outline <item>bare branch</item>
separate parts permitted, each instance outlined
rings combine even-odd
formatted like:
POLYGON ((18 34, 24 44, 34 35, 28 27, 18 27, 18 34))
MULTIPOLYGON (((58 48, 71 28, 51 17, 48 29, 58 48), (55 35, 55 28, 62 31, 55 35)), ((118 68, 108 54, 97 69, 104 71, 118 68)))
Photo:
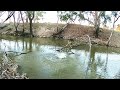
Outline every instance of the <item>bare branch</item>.
POLYGON ((116 20, 115 19, 114 24, 120 17, 119 15, 116 20))
POLYGON ((14 11, 10 12, 10 13, 6 19, 3 23, 8 20, 11 16, 14 16, 12 15, 16 12, 14 11))
POLYGON ((93 22, 89 20, 89 16, 88 18, 84 18, 84 20, 86 20, 90 23, 94 25, 94 23, 93 22))

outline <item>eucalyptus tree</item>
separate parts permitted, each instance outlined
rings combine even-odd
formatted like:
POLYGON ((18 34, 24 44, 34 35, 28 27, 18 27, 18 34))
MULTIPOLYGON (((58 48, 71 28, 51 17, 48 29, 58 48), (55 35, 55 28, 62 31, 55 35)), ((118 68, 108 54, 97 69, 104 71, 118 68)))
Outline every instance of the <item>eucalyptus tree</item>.
POLYGON ((18 12, 17 22, 16 19, 16 12, 14 12, 13 17, 14 21, 14 25, 16 32, 16 36, 18 33, 18 27, 20 23, 20 13, 18 12))
POLYGON ((29 24, 30 28, 30 36, 33 37, 33 35, 34 37, 32 28, 33 24, 32 22, 33 20, 35 15, 35 11, 27 11, 28 18, 30 22, 29 24))
POLYGON ((20 14, 22 22, 23 28, 23 32, 22 32, 24 35, 25 28, 24 24, 24 20, 22 11, 20 11, 20 14))
POLYGON ((25 23, 28 23, 28 15, 27 11, 24 11, 25 15, 25 23))
POLYGON ((81 20, 86 21, 90 24, 94 26, 96 35, 96 38, 98 38, 100 29, 100 25, 103 24, 105 24, 109 21, 111 21, 111 17, 105 12, 107 11, 59 11, 58 14, 59 12, 59 16, 61 20, 61 21, 72 22, 74 22, 77 18, 79 21, 83 21, 81 20))
POLYGON ((43 11, 35 11, 34 23, 38 22, 40 19, 44 19, 42 17, 44 16, 42 15, 46 13, 43 11))
POLYGON ((109 45, 109 43, 114 32, 115 24, 119 19, 120 17, 120 11, 111 11, 111 17, 113 17, 113 22, 112 31, 108 40, 107 45, 108 47, 109 45))
POLYGON ((42 19, 40 18, 44 16, 42 15, 46 13, 42 11, 25 11, 26 15, 27 18, 28 16, 29 21, 30 31, 31 37, 35 36, 33 34, 32 26, 33 28, 33 20, 34 22, 39 20, 42 19))

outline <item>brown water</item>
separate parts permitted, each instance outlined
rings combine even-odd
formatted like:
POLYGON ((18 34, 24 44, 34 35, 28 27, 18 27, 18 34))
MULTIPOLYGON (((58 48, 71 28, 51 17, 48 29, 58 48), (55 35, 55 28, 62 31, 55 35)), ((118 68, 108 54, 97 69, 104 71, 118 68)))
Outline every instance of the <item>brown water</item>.
POLYGON ((118 48, 108 48, 104 46, 92 46, 90 53, 89 50, 89 46, 87 45, 81 45, 68 51, 69 50, 65 50, 61 52, 56 51, 61 48, 65 45, 66 45, 68 41, 67 40, 63 40, 46 38, 22 38, 18 38, 5 36, 1 36, 0 43, 0 50, 3 51, 13 51, 11 52, 7 52, 10 56, 12 58, 20 65, 19 72, 23 72, 27 73, 28 77, 32 79, 86 79, 91 78, 89 79, 104 78, 119 78, 120 68, 120 49, 118 48), (17 52, 29 52, 26 54, 14 53, 17 52))

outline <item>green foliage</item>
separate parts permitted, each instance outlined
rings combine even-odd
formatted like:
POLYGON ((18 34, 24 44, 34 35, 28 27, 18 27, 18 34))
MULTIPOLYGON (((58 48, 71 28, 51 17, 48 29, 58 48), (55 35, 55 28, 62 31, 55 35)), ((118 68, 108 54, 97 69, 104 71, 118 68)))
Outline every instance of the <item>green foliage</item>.
POLYGON ((84 20, 85 17, 83 16, 85 15, 80 12, 78 15, 79 18, 80 16, 79 20, 84 20))
POLYGON ((70 21, 74 22, 76 19, 78 15, 78 12, 76 11, 59 11, 58 13, 58 17, 59 16, 61 21, 69 22, 70 21))
POLYGON ((106 14, 106 10, 105 12, 104 10, 100 17, 102 20, 103 18, 103 20, 102 24, 105 25, 108 23, 106 22, 111 22, 111 15, 106 14))
POLYGON ((42 11, 35 11, 35 14, 34 21, 37 21, 43 18, 40 18, 44 16, 42 15, 46 13, 42 11))
POLYGON ((115 17, 117 17, 118 13, 118 11, 112 11, 111 14, 115 17))
POLYGON ((35 11, 27 11, 28 18, 33 20, 34 19, 34 15, 35 11))
MULTIPOLYGON (((85 20, 89 22, 90 23, 94 24, 95 21, 91 20, 95 18, 94 14, 95 14, 96 11, 59 11, 58 13, 61 21, 66 21, 66 22, 70 20, 70 21, 74 21, 77 17, 79 20, 85 20), (89 18, 92 17, 92 19, 89 18)), ((99 15, 98 14, 98 18, 101 22, 102 23, 106 24, 106 23, 111 21, 111 15, 106 14, 106 11, 98 11, 99 15), (102 20, 101 19, 103 19, 103 23, 102 20)), ((117 12, 112 12, 115 17, 117 14, 117 12)))
POLYGON ((98 37, 99 29, 101 24, 105 25, 108 23, 106 22, 111 22, 112 18, 111 20, 112 16, 117 18, 116 19, 116 21, 118 17, 119 19, 118 15, 118 11, 111 11, 111 15, 106 12, 108 11, 60 11, 58 12, 59 14, 60 20, 62 21, 66 21, 66 22, 70 21, 74 22, 78 17, 79 22, 81 20, 82 21, 86 21, 94 26, 96 31, 96 37, 98 37))

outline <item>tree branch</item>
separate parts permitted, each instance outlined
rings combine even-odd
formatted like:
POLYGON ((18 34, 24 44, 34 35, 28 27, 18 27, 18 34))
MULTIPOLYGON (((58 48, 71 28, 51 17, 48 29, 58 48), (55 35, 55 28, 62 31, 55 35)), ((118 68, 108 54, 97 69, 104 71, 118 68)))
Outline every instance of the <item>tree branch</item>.
POLYGON ((11 16, 14 16, 12 15, 16 12, 14 11, 12 11, 8 16, 4 22, 3 23, 8 20, 11 16))
POLYGON ((120 17, 119 15, 116 20, 115 19, 114 24, 120 17))
POLYGON ((88 19, 86 18, 83 19, 86 20, 90 23, 94 25, 94 23, 93 22, 89 20, 89 17, 88 19))

